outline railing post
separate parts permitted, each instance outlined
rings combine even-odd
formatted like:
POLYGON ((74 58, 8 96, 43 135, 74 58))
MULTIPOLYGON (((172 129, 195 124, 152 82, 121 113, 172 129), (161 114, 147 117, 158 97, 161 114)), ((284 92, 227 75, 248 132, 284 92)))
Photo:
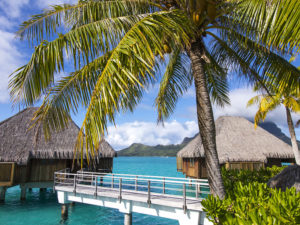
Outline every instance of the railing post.
POLYGON ((183 187, 183 206, 184 214, 186 214, 187 207, 186 202, 186 185, 184 182, 183 187))
POLYGON ((138 176, 136 176, 135 183, 135 191, 139 190, 138 189, 138 176))
POLYGON ((122 178, 119 178, 119 202, 121 202, 122 198, 122 178))
POLYGON ((196 191, 195 189, 196 193, 196 197, 197 199, 199 195, 198 190, 198 186, 199 188, 197 181, 195 185, 196 191))
POLYGON ((75 195, 76 193, 76 181, 77 177, 75 173, 74 175, 74 184, 73 191, 75 195))
POLYGON ((95 182, 95 194, 94 192, 95 197, 97 197, 97 193, 98 185, 97 186, 98 177, 96 175, 95 182))
POLYGON ((55 193, 55 187, 57 174, 58 173, 54 172, 54 176, 53 189, 53 193, 55 193))
POLYGON ((114 175, 112 173, 112 179, 111 188, 114 188, 114 175))
POLYGON ((165 194, 165 177, 163 177, 163 194, 165 194))
POLYGON ((151 201, 151 193, 150 195, 151 189, 150 184, 150 180, 148 180, 148 201, 147 199, 148 206, 150 209, 151 201))

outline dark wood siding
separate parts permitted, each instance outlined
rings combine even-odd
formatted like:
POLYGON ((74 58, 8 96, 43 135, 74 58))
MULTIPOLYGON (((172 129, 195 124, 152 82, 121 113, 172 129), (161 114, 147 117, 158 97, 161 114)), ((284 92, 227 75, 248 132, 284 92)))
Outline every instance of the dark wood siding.
POLYGON ((15 167, 15 163, 3 162, 1 163, 0 164, 0 186, 10 186, 12 185, 14 181, 15 167))
POLYGON ((185 176, 196 178, 199 176, 199 160, 198 158, 192 159, 194 158, 184 158, 183 161, 183 173, 187 175, 185 176))
POLYGON ((66 168, 66 161, 68 160, 59 160, 33 159, 30 164, 31 164, 30 172, 29 177, 29 182, 46 182, 53 181, 54 176, 54 172, 62 169, 66 168))

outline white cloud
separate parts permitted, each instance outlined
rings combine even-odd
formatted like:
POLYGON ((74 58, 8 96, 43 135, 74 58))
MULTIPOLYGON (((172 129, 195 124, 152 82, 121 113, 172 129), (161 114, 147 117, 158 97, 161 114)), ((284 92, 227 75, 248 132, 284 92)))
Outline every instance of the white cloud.
POLYGON ((38 7, 42 8, 46 8, 50 6, 51 5, 59 5, 64 3, 67 4, 74 4, 78 2, 78 0, 37 0, 36 2, 38 6, 38 7))
POLYGON ((10 21, 7 17, 3 16, 0 16, 0 28, 3 29, 10 29, 15 25, 14 21, 10 21))
MULTIPOLYGON (((246 107, 248 101, 257 94, 252 91, 252 88, 248 88, 241 88, 232 90, 229 95, 231 101, 231 105, 229 105, 223 108, 219 107, 220 106, 213 105, 213 110, 215 119, 221 116, 227 115, 230 116, 241 116, 246 118, 250 120, 253 120, 258 108, 257 106, 246 107)), ((281 106, 274 110, 270 112, 267 116, 266 121, 270 121, 275 123, 288 137, 289 134, 286 117, 285 107, 281 106)), ((197 117, 196 106, 191 106, 187 108, 187 114, 190 119, 196 120, 197 117)), ((300 119, 300 115, 293 113, 292 115, 294 123, 300 119)), ((296 134, 299 140, 300 138, 300 128, 296 128, 296 134)))
POLYGON ((15 45, 16 41, 14 37, 15 35, 12 33, 4 31, 0 29, 0 83, 0 102, 3 103, 9 101, 8 86, 9 75, 15 70, 22 65, 22 55, 15 45))
MULTIPOLYGON (((254 93, 251 88, 240 88, 234 90, 230 92, 231 105, 223 108, 218 107, 214 105, 214 113, 215 119, 222 115, 241 116, 245 117, 249 119, 253 120, 258 108, 257 106, 246 107, 248 100, 258 94, 254 93)), ((286 119, 286 112, 284 107, 281 106, 274 110, 270 112, 267 116, 266 121, 271 121, 275 123, 288 135, 288 131, 286 119)), ((294 122, 300 119, 300 115, 294 113, 292 114, 294 122)), ((300 128, 299 127, 296 131, 299 137, 300 128)))
POLYGON ((0 3, 0 8, 8 17, 15 18, 20 16, 22 12, 22 7, 28 4, 29 2, 29 0, 1 0, 0 3))
POLYGON ((119 149, 126 147, 134 143, 141 143, 149 145, 155 145, 160 144, 164 145, 173 144, 180 144, 185 137, 190 137, 194 135, 198 132, 198 124, 194 121, 188 121, 184 123, 180 123, 176 121, 168 122, 165 123, 164 126, 151 122, 146 122, 136 121, 134 122, 121 124, 116 127, 112 126, 108 127, 108 133, 107 140, 114 148, 119 149))
MULTIPOLYGON (((222 108, 215 106, 214 107, 214 112, 215 118, 217 118, 222 115, 226 115, 241 116, 251 119, 253 119, 258 108, 258 106, 256 106, 246 107, 248 100, 258 94, 253 92, 251 88, 239 88, 241 89, 236 89, 230 92, 230 96, 231 104, 232 105, 222 108)), ((275 110, 270 112, 267 116, 266 121, 270 121, 274 122, 278 125, 284 127, 282 126, 286 126, 286 114, 285 109, 282 105, 276 109, 275 110)), ((295 121, 300 119, 300 115, 293 114, 293 118, 295 121)))

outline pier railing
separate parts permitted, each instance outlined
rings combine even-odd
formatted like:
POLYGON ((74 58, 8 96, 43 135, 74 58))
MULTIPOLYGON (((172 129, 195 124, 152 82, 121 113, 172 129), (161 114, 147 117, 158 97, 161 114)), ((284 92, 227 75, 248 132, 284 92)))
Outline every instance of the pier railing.
POLYGON ((186 199, 198 199, 205 198, 210 193, 207 180, 201 179, 182 178, 174 177, 150 176, 143 175, 121 174, 94 172, 89 172, 80 170, 76 173, 70 173, 68 169, 66 169, 61 171, 55 172, 54 181, 54 186, 65 186, 72 187, 75 194, 78 188, 83 187, 93 191, 95 196, 96 196, 101 189, 118 191, 118 197, 121 201, 123 192, 130 193, 140 193, 147 194, 148 198, 148 204, 151 204, 151 196, 158 195, 173 196, 182 197, 184 209, 186 206, 186 199))

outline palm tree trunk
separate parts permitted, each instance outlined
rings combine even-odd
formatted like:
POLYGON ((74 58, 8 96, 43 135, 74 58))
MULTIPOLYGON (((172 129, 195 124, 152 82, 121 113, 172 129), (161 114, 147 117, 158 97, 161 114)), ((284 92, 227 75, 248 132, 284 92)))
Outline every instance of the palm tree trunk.
POLYGON ((288 107, 284 107, 286 108, 287 120, 290 134, 291 138, 292 148, 294 153, 295 159, 297 165, 300 165, 300 151, 299 151, 296 137, 293 123, 290 110, 288 107))
POLYGON ((206 78, 204 71, 204 61, 202 58, 203 54, 203 45, 201 40, 197 40, 196 42, 192 43, 189 53, 192 65, 192 70, 194 78, 196 93, 197 115, 200 134, 205 152, 205 159, 208 176, 209 185, 212 193, 222 199, 225 197, 225 191, 223 181, 221 176, 221 172, 216 146, 216 135, 215 126, 212 108, 210 97, 207 87, 207 83, 206 78))

